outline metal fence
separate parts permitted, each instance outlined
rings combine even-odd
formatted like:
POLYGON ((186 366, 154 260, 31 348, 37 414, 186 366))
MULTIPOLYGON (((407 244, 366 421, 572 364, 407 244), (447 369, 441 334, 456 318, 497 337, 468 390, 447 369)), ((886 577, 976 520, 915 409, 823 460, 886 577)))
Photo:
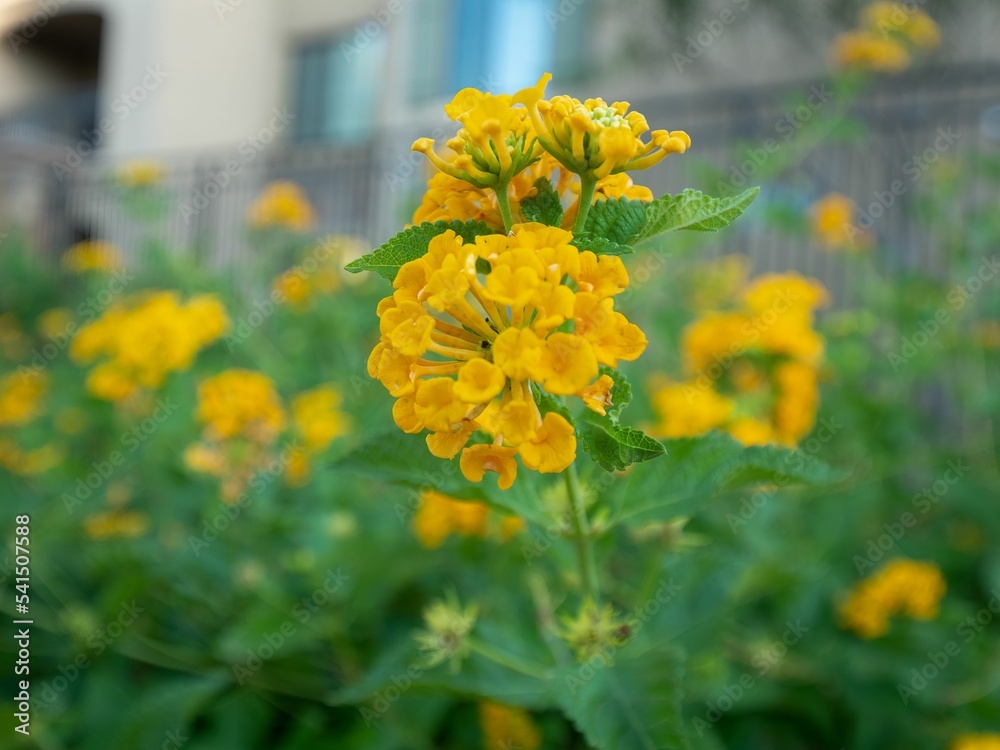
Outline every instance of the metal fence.
MULTIPOLYGON (((712 193, 764 182, 757 212, 769 203, 785 201, 804 207, 830 189, 850 195, 865 210, 896 180, 906 181, 908 189, 883 210, 873 229, 888 252, 880 257, 888 274, 913 265, 936 271, 947 264, 927 227, 921 226, 913 207, 917 190, 906 166, 930 148, 943 158, 1000 149, 1000 67, 970 66, 922 70, 880 80, 847 110, 821 81, 655 98, 632 102, 653 125, 686 130, 694 136, 694 149, 636 177, 658 194, 695 186, 712 193), (803 137, 808 122, 834 111, 836 128, 813 141, 803 137), (868 130, 864 138, 845 143, 846 115, 868 130), (794 152, 801 156, 762 181, 758 175, 794 152), (943 149, 934 147, 942 128, 959 137, 943 149), (762 149, 769 140, 777 145, 772 153, 762 149)), ((428 174, 423 157, 408 150, 413 138, 428 133, 437 123, 414 123, 412 127, 376 134, 366 145, 349 147, 272 145, 262 149, 238 148, 208 156, 165 159, 170 174, 163 188, 174 208, 151 227, 130 216, 103 160, 86 160, 57 180, 51 165, 66 152, 36 145, 32 154, 0 128, 0 154, 21 154, 22 178, 39 192, 33 236, 41 251, 54 259, 70 241, 90 236, 110 240, 130 251, 142 234, 152 231, 166 246, 193 248, 206 263, 220 267, 235 265, 252 251, 245 233, 245 212, 264 184, 275 179, 292 179, 304 187, 317 210, 321 232, 359 235, 374 245, 392 234, 413 213, 428 174), (36 165, 33 177, 26 172, 29 161, 36 165)), ((817 277, 835 289, 848 290, 846 261, 750 217, 719 238, 710 252, 746 252, 757 270, 796 269, 817 277)))

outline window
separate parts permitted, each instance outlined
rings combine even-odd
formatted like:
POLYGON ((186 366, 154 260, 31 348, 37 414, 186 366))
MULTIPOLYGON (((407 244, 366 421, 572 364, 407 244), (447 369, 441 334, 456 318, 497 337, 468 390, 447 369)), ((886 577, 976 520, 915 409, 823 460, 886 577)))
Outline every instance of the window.
POLYGON ((497 92, 510 92, 534 84, 542 72, 549 70, 562 80, 579 77, 589 49, 590 7, 594 0, 562 0, 564 13, 560 11, 560 0, 421 0, 415 7, 413 28, 415 61, 412 67, 411 90, 414 101, 448 96, 466 86, 497 92))
POLYGON ((378 93, 382 90, 386 52, 385 33, 370 37, 362 48, 353 39, 353 31, 325 41, 303 45, 298 54, 297 86, 298 116, 296 137, 301 141, 360 142, 370 137, 376 114, 378 93))

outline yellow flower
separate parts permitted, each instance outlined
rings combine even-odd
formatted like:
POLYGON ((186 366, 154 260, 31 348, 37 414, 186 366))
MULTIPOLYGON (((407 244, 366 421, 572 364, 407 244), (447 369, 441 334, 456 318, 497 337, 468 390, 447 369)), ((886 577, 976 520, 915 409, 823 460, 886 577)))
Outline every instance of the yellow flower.
POLYGON ((225 472, 227 464, 224 454, 216 447, 203 443, 193 443, 186 448, 183 455, 183 460, 186 467, 195 472, 209 474, 215 476, 222 476, 225 472))
POLYGON ((274 181, 265 186, 261 193, 247 211, 247 221, 253 229, 269 229, 273 228, 286 229, 292 232, 301 233, 309 231, 315 224, 314 210, 302 188, 293 182, 285 181, 274 181))
POLYGON ((828 193, 812 205, 812 232, 825 249, 839 249, 853 251, 863 250, 869 240, 867 233, 855 224, 857 208, 854 202, 848 197, 838 193, 828 193))
POLYGON ((42 400, 48 391, 49 379, 43 372, 26 369, 20 372, 13 371, 0 378, 0 426, 7 427, 24 425, 36 418, 41 411, 42 400))
POLYGON ((747 446, 764 445, 775 441, 774 429, 770 421, 748 417, 735 419, 726 429, 737 441, 747 446))
POLYGON ((73 317, 71 311, 66 308, 52 308, 42 313, 39 317, 37 323, 37 330, 45 337, 55 340, 60 340, 68 336, 70 327, 73 321, 73 317))
POLYGON ((431 549, 439 547, 450 534, 485 537, 489 507, 480 502, 459 500, 435 491, 427 490, 420 494, 420 505, 412 520, 413 531, 422 546, 431 549))
POLYGON ((837 37, 834 43, 833 52, 834 61, 838 66, 848 68, 857 68, 890 73, 900 73, 910 66, 911 58, 906 46, 899 41, 868 30, 846 32, 837 37))
POLYGON ((863 26, 885 37, 897 35, 907 42, 925 51, 931 50, 940 45, 940 30, 932 18, 920 9, 904 3, 894 2, 874 2, 863 9, 861 16, 863 26))
POLYGON ((940 569, 933 563, 898 558, 888 562, 877 572, 857 585, 839 607, 841 625, 867 639, 879 637, 888 632, 890 617, 894 615, 904 615, 915 619, 928 620, 937 617, 940 601, 946 592, 946 583, 940 569))
POLYGON ((22 450, 14 440, 0 435, 0 465, 13 474, 24 476, 32 476, 40 474, 58 465, 64 458, 63 451, 57 446, 53 444, 48 444, 33 450, 22 450))
POLYGON ((639 112, 628 112, 628 102, 615 102, 609 105, 601 99, 580 100, 560 95, 547 100, 543 98, 546 85, 552 77, 546 72, 535 86, 518 92, 513 100, 526 106, 539 143, 569 171, 593 180, 630 170, 645 169, 657 163, 670 153, 684 153, 690 146, 690 138, 684 131, 653 130, 647 143, 640 138, 649 130, 646 120, 639 112))
POLYGON ((346 434, 349 422, 348 418, 343 412, 339 411, 343 398, 338 388, 332 384, 326 384, 298 395, 291 401, 292 421, 306 451, 314 453, 323 451, 336 438, 346 434))
POLYGON ((536 750, 541 747, 542 737, 530 714, 524 710, 489 701, 480 703, 479 708, 480 725, 484 739, 484 750, 536 750))
POLYGON ((805 363, 793 360, 776 365, 775 375, 777 390, 774 412, 774 429, 778 442, 788 445, 794 445, 812 430, 819 404, 818 374, 815 368, 805 363))
POLYGON ((155 186, 162 182, 165 170, 161 162, 151 159, 141 159, 127 162, 118 169, 115 176, 120 185, 131 188, 141 188, 155 186))
POLYGON ((93 540, 103 540, 111 538, 126 538, 142 536, 149 527, 149 520, 145 515, 137 512, 121 510, 114 510, 93 515, 86 518, 83 523, 85 533, 93 540))
POLYGON ((99 398, 119 402, 142 388, 159 388, 169 373, 188 369, 198 352, 222 336, 229 326, 229 319, 224 307, 214 295, 205 294, 193 296, 187 303, 183 303, 176 292, 144 292, 133 296, 107 309, 100 317, 78 330, 70 345, 70 357, 80 365, 101 357, 107 357, 107 361, 95 368, 88 378, 88 390, 99 398))
POLYGON ((285 466, 284 475, 284 479, 286 484, 291 487, 300 487, 305 485, 308 481, 312 471, 311 461, 308 454, 304 451, 296 451, 289 458, 285 466))
POLYGON ((271 379, 262 373, 240 369, 230 369, 202 381, 198 386, 197 420, 209 428, 214 436, 225 439, 239 435, 247 435, 265 443, 272 441, 285 426, 285 415, 281 400, 271 379))
POLYGON ((681 384, 673 383, 664 383, 655 389, 652 395, 652 405, 660 420, 650 431, 657 436, 668 438, 688 437, 701 435, 713 429, 721 427, 729 421, 734 409, 733 401, 725 397, 708 387, 700 387, 694 383, 681 384))
POLYGON ((381 338, 369 358, 368 369, 398 400, 392 413, 399 428, 409 433, 431 430, 426 442, 433 455, 448 459, 463 451, 459 466, 470 481, 480 481, 487 471, 499 474, 498 485, 509 489, 516 475, 515 455, 520 454, 525 466, 543 472, 562 472, 575 458, 576 441, 572 426, 556 413, 542 414, 536 402, 536 392, 579 397, 595 411, 611 406, 611 377, 599 378, 598 363, 613 365, 620 359, 635 360, 647 344, 642 332, 614 309, 613 296, 627 288, 629 278, 620 260, 600 258, 573 246, 571 232, 538 224, 515 225, 509 235, 489 235, 467 244, 450 231, 433 238, 425 256, 401 266, 394 281, 394 294, 378 304, 381 338), (490 433, 493 443, 467 445, 477 432, 490 433), (486 261, 489 271, 483 273, 479 261, 486 261))
POLYGON ((109 273, 113 271, 120 266, 121 251, 113 245, 107 242, 95 240, 87 240, 75 244, 65 252, 62 258, 62 267, 73 274, 81 274, 92 271, 109 273))
POLYGON ((1000 750, 1000 734, 994 733, 966 733, 956 737, 949 746, 949 750, 1000 750))
POLYGON ((459 155, 449 162, 434 152, 435 141, 429 138, 421 138, 414 142, 411 150, 422 153, 443 173, 481 189, 499 187, 505 190, 510 180, 537 159, 540 153, 525 110, 514 107, 512 96, 485 93, 473 88, 466 88, 456 94, 451 103, 445 107, 446 115, 463 125, 456 135, 446 145, 459 155))

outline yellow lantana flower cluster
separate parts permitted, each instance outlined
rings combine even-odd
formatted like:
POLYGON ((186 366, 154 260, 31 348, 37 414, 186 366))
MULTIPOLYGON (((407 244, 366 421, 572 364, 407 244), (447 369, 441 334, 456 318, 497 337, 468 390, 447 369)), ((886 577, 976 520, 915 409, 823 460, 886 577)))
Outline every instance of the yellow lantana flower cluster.
POLYGON ((298 184, 288 181, 274 181, 265 186, 260 194, 247 210, 247 221, 253 229, 284 229, 296 233, 305 233, 315 226, 315 212, 305 192, 298 184))
POLYGON ((900 558, 886 563, 878 572, 858 584, 838 609, 842 626, 853 631, 863 638, 876 638, 888 633, 890 618, 895 615, 901 615, 920 620, 930 620, 938 615, 940 602, 946 591, 946 582, 940 570, 934 563, 917 561, 900 558))
POLYGON ((682 153, 690 147, 690 137, 682 131, 652 130, 649 142, 641 139, 650 130, 643 115, 629 111, 628 102, 607 103, 601 99, 580 100, 567 96, 543 97, 551 75, 546 72, 535 85, 512 96, 486 93, 470 88, 460 91, 444 111, 463 126, 447 144, 457 155, 449 160, 436 153, 434 140, 422 137, 413 143, 413 150, 425 154, 442 175, 433 178, 413 221, 433 221, 444 218, 485 220, 505 231, 523 219, 512 212, 522 200, 533 195, 537 178, 552 177, 556 170, 563 170, 552 182, 561 199, 566 193, 573 175, 579 176, 577 207, 566 213, 563 226, 568 228, 579 213, 579 202, 589 207, 597 194, 606 197, 628 196, 643 200, 653 199, 646 189, 634 189, 624 172, 649 168, 671 153, 682 153))
POLYGON ((231 324, 224 307, 217 297, 209 294, 197 295, 184 302, 176 291, 157 291, 136 294, 110 307, 97 319, 81 328, 71 342, 70 357, 78 364, 86 364, 101 358, 105 359, 89 373, 86 383, 88 391, 98 398, 118 402, 130 397, 142 388, 154 389, 161 387, 168 373, 187 370, 191 365, 197 353, 221 337, 231 324))
POLYGON ((63 268, 73 274, 81 274, 92 272, 110 273, 119 267, 122 254, 120 249, 108 242, 96 240, 85 240, 70 247, 64 254, 61 261, 63 268))
POLYGON ((37 417, 41 410, 42 401, 48 391, 49 379, 43 372, 25 369, 20 372, 11 372, 0 378, 0 427, 11 427, 24 425, 37 417))
POLYGON ((862 9, 860 28, 842 34, 834 41, 834 61, 841 67, 865 69, 882 72, 897 73, 907 69, 911 65, 912 51, 928 52, 940 45, 940 30, 934 20, 923 11, 910 4, 895 2, 875 2, 862 9))
MULTIPOLYGON (((415 535, 422 546, 428 549, 439 548, 450 535, 487 537, 491 529, 491 511, 485 503, 457 499, 433 490, 426 490, 420 494, 420 505, 412 520, 411 525, 415 535)), ((503 516, 496 525, 501 540, 506 541, 524 529, 524 520, 515 516, 503 516)))
POLYGON ((968 733, 957 736, 949 746, 949 750, 1000 750, 1000 734, 994 733, 968 733))
POLYGON ((299 487, 308 480, 311 470, 310 458, 325 451, 333 440, 347 433, 350 424, 348 416, 339 410, 344 399, 335 384, 324 384, 296 396, 291 403, 291 421, 273 381, 263 373, 235 368, 220 373, 199 383, 196 417, 204 428, 202 441, 188 446, 183 459, 190 470, 222 478, 222 499, 232 502, 244 491, 254 474, 275 461, 273 447, 290 425, 293 441, 283 454, 282 470, 287 484, 299 487))
POLYGON ((811 220, 812 232, 824 249, 833 250, 859 251, 866 248, 870 241, 868 233, 856 225, 857 207, 853 200, 839 193, 828 193, 814 203, 811 210, 811 220))
MULTIPOLYGON (((12 372, 0 378, 0 429, 14 429, 31 423, 41 414, 43 401, 49 390, 49 379, 44 373, 31 370, 12 372)), ((0 433, 0 465, 12 473, 27 476, 42 473, 57 464, 63 453, 54 445, 48 444, 32 450, 24 450, 14 438, 0 433)))
POLYGON ((499 487, 509 489, 517 475, 516 454, 527 468, 545 473, 563 471, 576 457, 574 426, 554 410, 543 415, 534 398, 543 391, 555 396, 579 396, 590 409, 602 413, 610 401, 611 377, 599 375, 599 365, 616 366, 619 360, 634 361, 648 344, 642 331, 614 309, 614 296, 625 290, 630 282, 624 265, 617 256, 598 256, 570 245, 573 235, 562 229, 535 224, 515 225, 511 234, 482 236, 467 244, 451 230, 432 239, 425 256, 402 265, 394 280, 395 293, 378 304, 381 338, 369 357, 368 370, 397 400, 392 413, 398 426, 409 434, 428 430, 427 445, 433 455, 450 460, 461 451, 460 468, 468 481, 480 482, 487 471, 497 473, 499 487), (467 445, 475 433, 489 434, 490 441, 467 445))
POLYGON ((756 279, 742 292, 740 309, 708 312, 687 327, 681 339, 687 382, 654 380, 652 402, 660 421, 650 429, 657 436, 672 438, 696 436, 713 429, 722 429, 747 446, 771 443, 793 446, 812 429, 819 403, 818 366, 825 342, 813 328, 813 311, 827 301, 826 291, 819 283, 794 274, 771 274, 756 279))
POLYGON ((304 310, 315 298, 333 294, 341 288, 343 282, 357 283, 357 277, 343 271, 343 266, 360 257, 369 249, 360 238, 343 235, 335 235, 326 238, 315 246, 299 263, 280 274, 274 281, 272 287, 275 301, 286 304, 296 310, 304 310))
POLYGON ((115 174, 116 181, 125 188, 147 188, 160 184, 164 178, 165 170, 163 163, 153 159, 138 159, 127 162, 119 167, 115 174))

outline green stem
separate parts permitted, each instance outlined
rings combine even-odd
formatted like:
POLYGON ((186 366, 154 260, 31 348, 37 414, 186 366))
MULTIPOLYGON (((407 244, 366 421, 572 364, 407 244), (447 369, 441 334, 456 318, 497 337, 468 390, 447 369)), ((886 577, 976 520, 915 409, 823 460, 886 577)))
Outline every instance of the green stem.
POLYGON ((501 666, 524 675, 541 680, 549 679, 550 675, 512 655, 496 649, 477 639, 469 638, 467 642, 471 650, 501 666))
POLYGON ((495 194, 497 198, 498 205, 504 224, 505 232, 509 233, 513 224, 512 214, 510 204, 508 193, 508 183, 505 182, 493 188, 495 194))
POLYGON ((573 233, 576 234, 583 231, 588 213, 590 209, 596 187, 597 181, 594 177, 587 175, 581 175, 581 190, 577 215, 573 228, 573 233))
POLYGON ((590 532, 590 528, 584 504, 583 494, 575 463, 572 463, 564 474, 571 508, 571 516, 574 528, 574 542, 576 547, 584 596, 599 605, 600 601, 600 592, 595 559, 590 532))

